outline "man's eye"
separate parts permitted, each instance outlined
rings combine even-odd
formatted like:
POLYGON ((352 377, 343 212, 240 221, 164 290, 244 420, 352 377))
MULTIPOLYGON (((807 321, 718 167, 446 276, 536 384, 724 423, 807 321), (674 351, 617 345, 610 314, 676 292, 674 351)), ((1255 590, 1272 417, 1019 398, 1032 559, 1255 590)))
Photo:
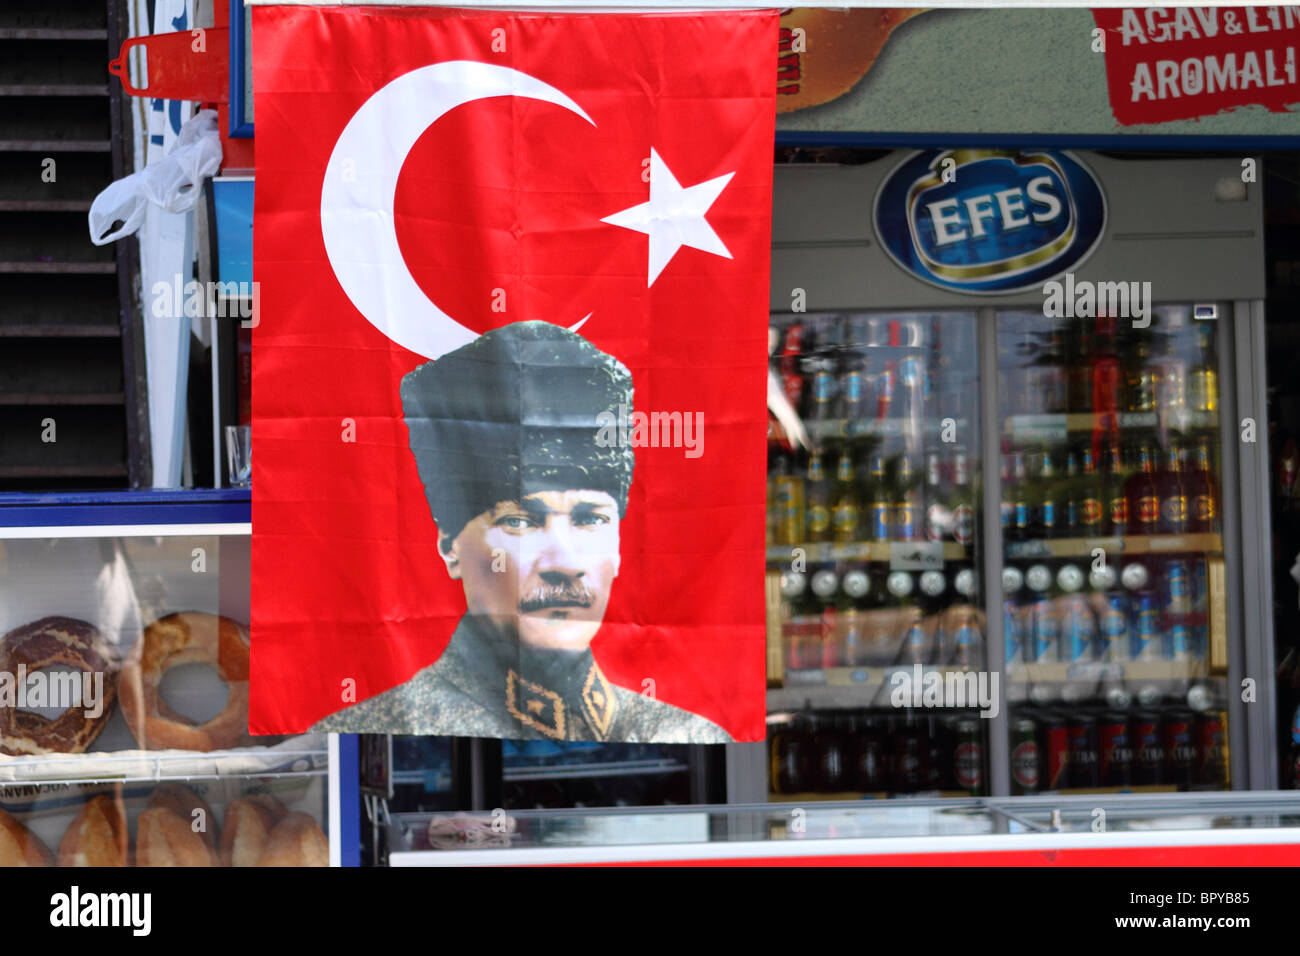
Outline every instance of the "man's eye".
POLYGON ((578 515, 574 516, 573 521, 575 525, 584 526, 608 524, 610 519, 605 515, 593 513, 578 515))
POLYGON ((499 519, 495 524, 514 530, 521 530, 535 526, 535 523, 526 517, 519 515, 508 515, 499 519))

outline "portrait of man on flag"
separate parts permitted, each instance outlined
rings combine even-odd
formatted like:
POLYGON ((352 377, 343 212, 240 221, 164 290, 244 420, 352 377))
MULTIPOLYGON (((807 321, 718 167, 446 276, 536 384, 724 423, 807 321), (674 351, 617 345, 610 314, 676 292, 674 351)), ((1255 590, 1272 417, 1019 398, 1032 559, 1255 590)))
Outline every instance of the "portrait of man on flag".
POLYGON ((253 10, 258 157, 253 257, 262 310, 254 334, 254 524, 250 727, 254 733, 321 731, 643 743, 718 743, 765 737, 764 573, 767 340, 776 13, 580 15, 260 5, 253 10), (305 76, 298 63, 337 64, 305 76))
POLYGON ((512 739, 725 742, 733 738, 711 721, 632 690, 610 684, 588 649, 601 625, 619 567, 619 531, 635 469, 634 448, 603 440, 606 416, 633 407, 632 377, 623 364, 566 329, 544 322, 520 322, 491 331, 440 359, 417 367, 402 380, 402 399, 412 450, 438 529, 438 546, 451 578, 463 583, 468 608, 441 657, 405 683, 320 721, 314 730, 354 732, 398 726, 429 734, 465 734, 512 739))

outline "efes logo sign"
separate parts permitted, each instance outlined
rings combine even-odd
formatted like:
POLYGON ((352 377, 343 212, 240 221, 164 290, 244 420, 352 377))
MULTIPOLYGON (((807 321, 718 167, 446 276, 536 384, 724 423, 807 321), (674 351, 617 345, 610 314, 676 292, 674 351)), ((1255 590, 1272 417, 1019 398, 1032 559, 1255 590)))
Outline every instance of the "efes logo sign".
POLYGON ((901 267, 921 280, 953 291, 977 294, 1002 293, 1031 289, 1077 265, 1092 252, 1103 233, 1106 220, 1105 198, 1099 183, 1082 163, 1066 152, 973 149, 930 150, 912 155, 884 179, 875 199, 874 222, 881 244, 901 267))

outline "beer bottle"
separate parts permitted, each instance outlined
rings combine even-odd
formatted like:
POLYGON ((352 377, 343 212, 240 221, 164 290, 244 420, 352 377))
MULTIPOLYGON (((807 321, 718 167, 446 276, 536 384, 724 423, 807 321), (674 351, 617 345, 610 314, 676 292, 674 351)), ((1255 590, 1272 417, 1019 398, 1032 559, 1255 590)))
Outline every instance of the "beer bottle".
POLYGON ((863 358, 856 352, 847 352, 841 362, 839 417, 849 423, 867 417, 866 398, 866 375, 863 358))
POLYGON ((1048 413, 1064 413, 1068 411, 1068 378, 1065 366, 1064 344, 1059 328, 1054 328, 1049 334, 1041 360, 1040 382, 1043 392, 1043 409, 1048 413))
POLYGON ((805 522, 806 540, 810 542, 827 542, 831 537, 830 491, 825 474, 822 456, 819 451, 813 451, 809 457, 805 482, 806 516, 805 522))
POLYGON ((804 417, 806 421, 822 422, 831 419, 838 405, 837 398, 836 354, 839 350, 837 326, 832 325, 819 327, 816 345, 805 359, 806 366, 811 372, 811 379, 806 390, 804 417))
POLYGON ((1001 458, 1000 475, 1001 498, 1000 507, 1000 520, 1003 539, 1007 541, 1014 540, 1013 533, 1015 511, 1013 501, 1014 496, 1012 482, 1011 460, 1010 456, 1003 454, 1001 458))
POLYGON ((811 711, 805 711, 793 716, 788 723, 773 736, 771 743, 771 777, 774 790, 781 794, 801 793, 808 791, 811 778, 813 752, 811 734, 813 724, 811 711))
POLYGON ((1104 316, 1097 319, 1096 345, 1091 364, 1092 392, 1092 408, 1097 413, 1113 413, 1120 410, 1120 395, 1122 388, 1122 375, 1116 347, 1116 321, 1114 317, 1104 316))
POLYGON ((861 568, 853 568, 845 573, 841 581, 839 608, 841 629, 843 633, 843 666, 864 666, 867 662, 867 641, 865 627, 866 621, 865 614, 870 596, 871 583, 867 572, 861 568))
POLYGON ((853 749, 850 768, 853 776, 855 790, 864 793, 874 793, 887 790, 889 786, 885 739, 881 732, 880 721, 863 713, 856 718, 853 749))
POLYGON ((927 771, 925 789, 930 790, 941 790, 948 786, 950 770, 945 759, 948 734, 945 722, 932 715, 926 718, 927 771))
POLYGON ((802 349, 803 325, 799 322, 795 322, 786 328, 782 341, 782 346, 778 361, 783 390, 793 409, 802 409, 804 384, 800 361, 802 349))
POLYGON ((1097 537, 1105 533, 1105 517, 1103 505, 1103 489, 1094 463, 1091 445, 1085 443, 1080 450, 1081 472, 1079 478, 1076 498, 1078 505, 1078 517, 1077 532, 1085 537, 1097 537))
POLYGON ((1043 538, 1059 537, 1063 526, 1062 518, 1065 504, 1060 499, 1062 489, 1059 482, 1052 452, 1049 448, 1043 455, 1040 475, 1037 505, 1039 534, 1043 538))
POLYGON ((926 458, 925 498, 927 505, 925 515, 925 539, 931 541, 942 541, 952 532, 953 518, 942 491, 942 479, 939 453, 931 451, 926 458))
POLYGON ((1187 526, 1190 533, 1213 533, 1218 531, 1217 486, 1211 462, 1210 440, 1202 437, 1197 444, 1191 466, 1186 475, 1186 492, 1189 512, 1187 526))
POLYGON ((815 599, 820 623, 815 658, 808 666, 815 668, 830 668, 840 666, 842 651, 839 643, 838 610, 836 604, 836 596, 839 589, 839 576, 830 565, 820 567, 812 573, 810 586, 815 599))
POLYGON ((776 516, 775 543, 782 545, 799 545, 805 543, 805 507, 803 478, 792 473, 791 462, 789 455, 781 454, 777 459, 774 481, 774 492, 776 499, 776 516))
POLYGON ((1153 361, 1158 381, 1158 403, 1164 420, 1182 421, 1187 407, 1187 366, 1175 348, 1175 334, 1171 332, 1160 335, 1161 347, 1159 354, 1153 361))
POLYGON ((1081 485, 1079 459, 1078 454, 1074 449, 1067 450, 1065 473, 1060 497, 1064 502, 1061 526, 1061 537, 1075 537, 1079 533, 1081 514, 1081 502, 1079 496, 1081 485))
POLYGON ((1012 459, 1011 502, 1011 519, 1012 525, 1009 539, 1019 541, 1031 540, 1034 530, 1034 507, 1030 497, 1030 489, 1024 452, 1015 452, 1012 459))
POLYGON ((788 672, 815 666, 811 661, 813 654, 810 642, 815 644, 819 639, 819 617, 808 584, 807 575, 802 572, 786 571, 781 574, 780 588, 784 606, 782 617, 784 659, 784 670, 788 672))
POLYGON ((917 483, 910 457, 904 453, 900 460, 895 484, 892 527, 894 539, 901 541, 914 541, 918 539, 918 520, 923 510, 920 506, 920 489, 917 483))
POLYGON ((879 542, 891 540, 893 533, 892 495, 887 472, 886 456, 878 453, 873 455, 870 461, 867 499, 868 507, 868 529, 871 540, 879 542))
POLYGON ((1157 490, 1160 506, 1158 525, 1160 532, 1166 534, 1184 534, 1187 530, 1189 509, 1188 498, 1182 473, 1181 450, 1177 444, 1171 442, 1165 454, 1165 467, 1158 473, 1157 490))
POLYGON ((1122 536, 1129 533, 1131 524, 1129 507, 1125 487, 1125 476, 1121 450, 1118 441, 1113 440, 1106 446, 1105 469, 1105 486, 1103 503, 1107 533, 1112 536, 1122 536))
POLYGON ((1218 412, 1218 391, 1217 372, 1212 351, 1212 334, 1210 326, 1204 326, 1198 330, 1200 350, 1200 358, 1189 374, 1188 399, 1192 409, 1198 412, 1218 412))
POLYGON ((1086 320, 1080 319, 1072 330, 1067 355, 1067 368, 1069 399, 1068 411, 1076 413, 1087 413, 1092 411, 1092 384, 1089 364, 1093 347, 1086 320))
POLYGON ((1137 335, 1130 351, 1130 359, 1126 373, 1127 395, 1127 412, 1147 412, 1156 410, 1158 393, 1160 386, 1158 370, 1152 363, 1150 346, 1146 335, 1137 335))
POLYGON ((1160 526, 1160 500, 1155 478, 1152 448, 1146 441, 1137 446, 1137 471, 1128 478, 1125 489, 1132 526, 1129 530, 1130 534, 1147 535, 1157 534, 1160 526))
POLYGON ((852 458, 847 449, 841 452, 838 460, 832 510, 833 539, 840 543, 849 543, 859 540, 860 510, 852 458))
POLYGON ((893 745, 891 776, 895 791, 901 793, 914 793, 920 791, 926 784, 930 775, 928 742, 924 738, 916 710, 909 707, 901 721, 895 727, 891 736, 893 745))
POLYGON ((817 714, 814 732, 813 759, 816 791, 823 793, 836 793, 845 789, 845 741, 838 716, 833 713, 817 714))
POLYGON ((959 544, 968 545, 974 540, 975 526, 975 517, 968 456, 964 450, 959 449, 954 456, 953 488, 949 500, 949 508, 952 518, 952 536, 959 544))

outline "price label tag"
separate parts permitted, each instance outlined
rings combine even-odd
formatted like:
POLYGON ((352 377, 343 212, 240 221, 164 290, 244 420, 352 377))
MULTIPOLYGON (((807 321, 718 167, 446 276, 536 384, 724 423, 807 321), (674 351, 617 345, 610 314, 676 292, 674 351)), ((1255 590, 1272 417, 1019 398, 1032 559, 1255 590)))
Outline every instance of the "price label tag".
POLYGON ((943 542, 930 542, 890 542, 890 569, 894 571, 910 571, 943 570, 943 542))
POLYGON ((1008 421, 1011 433, 1014 437, 1028 442, 1059 443, 1066 441, 1068 434, 1067 416, 1063 414, 1050 414, 1046 415, 1022 415, 1012 416, 1008 421))

